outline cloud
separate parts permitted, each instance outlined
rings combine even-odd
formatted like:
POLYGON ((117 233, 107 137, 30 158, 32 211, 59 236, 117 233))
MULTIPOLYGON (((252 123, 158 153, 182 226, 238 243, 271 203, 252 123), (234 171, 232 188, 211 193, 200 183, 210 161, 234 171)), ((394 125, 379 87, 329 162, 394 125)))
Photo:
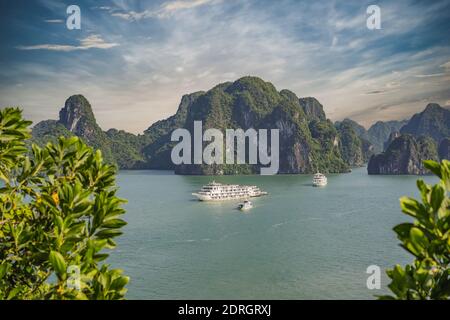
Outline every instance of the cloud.
POLYGON ((332 42, 331 46, 334 47, 336 47, 338 43, 338 38, 337 36, 333 36, 332 42))
POLYGON ((90 100, 100 125, 105 129, 113 127, 139 133, 154 122, 174 114, 183 94, 201 90, 207 90, 219 83, 233 80, 246 75, 255 75, 273 83, 277 89, 289 88, 299 96, 314 96, 323 104, 328 117, 334 120, 350 117, 367 126, 376 120, 402 119, 424 108, 427 100, 443 104, 450 99, 448 88, 450 64, 450 46, 443 43, 439 30, 430 31, 433 22, 442 22, 443 6, 423 5, 407 0, 382 5, 382 30, 370 31, 365 26, 365 4, 337 5, 332 2, 270 1, 169 1, 155 7, 130 6, 131 1, 115 0, 106 8, 84 13, 83 24, 105 37, 108 42, 99 37, 88 37, 73 45, 41 44, 42 48, 31 49, 70 51, 117 46, 115 50, 94 51, 88 55, 60 55, 51 63, 37 55, 27 55, 26 59, 37 58, 32 66, 25 61, 0 69, 0 78, 12 80, 0 87, 0 105, 22 104, 33 120, 49 119, 72 93, 82 93, 90 100), (138 23, 121 23, 110 15, 138 23), (24 83, 22 88, 13 87, 7 83, 24 83), (423 77, 444 72, 442 76, 423 77), (70 68, 71 72, 60 72, 70 68))
POLYGON ((446 74, 444 73, 436 73, 432 74, 422 74, 414 75, 415 77, 419 78, 423 78, 438 77, 443 76, 446 74))
POLYGON ((64 20, 60 19, 48 19, 44 20, 46 23, 64 23, 64 20))
POLYGON ((178 1, 167 2, 162 5, 162 11, 166 13, 174 12, 180 10, 186 9, 190 9, 196 7, 207 4, 212 2, 212 0, 176 0, 178 1))
POLYGON ((114 17, 117 17, 125 20, 132 21, 136 21, 140 20, 144 18, 147 18, 155 16, 155 14, 153 12, 149 11, 138 12, 132 11, 128 11, 130 12, 114 12, 110 14, 114 17))
POLYGON ((440 66, 440 67, 445 69, 446 71, 450 71, 450 61, 449 61, 441 65, 440 66))
POLYGON ((109 9, 104 9, 109 11, 112 16, 120 18, 125 20, 132 21, 138 21, 142 19, 149 18, 164 18, 168 17, 181 10, 191 9, 208 4, 217 3, 221 0, 177 0, 163 3, 158 9, 154 10, 146 10, 138 12, 132 10, 128 11, 123 11, 121 12, 109 7, 109 9))
POLYGON ((107 49, 118 46, 120 44, 114 43, 108 43, 103 40, 100 35, 94 34, 91 35, 81 40, 80 41, 81 45, 80 47, 85 49, 96 48, 103 49, 107 49))
POLYGON ((387 92, 384 90, 375 90, 373 91, 366 92, 367 95, 375 94, 379 94, 387 92))
POLYGON ((94 48, 101 49, 109 49, 115 47, 119 45, 118 43, 109 43, 105 41, 99 35, 93 34, 87 37, 80 40, 80 45, 68 45, 50 44, 46 44, 26 46, 19 46, 15 48, 22 50, 41 50, 58 51, 67 52, 81 50, 86 50, 94 48))

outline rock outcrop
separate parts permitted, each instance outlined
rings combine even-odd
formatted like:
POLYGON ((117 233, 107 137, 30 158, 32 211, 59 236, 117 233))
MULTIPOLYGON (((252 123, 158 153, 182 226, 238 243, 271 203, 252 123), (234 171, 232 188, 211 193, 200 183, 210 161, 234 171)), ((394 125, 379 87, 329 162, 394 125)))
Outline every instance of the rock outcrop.
MULTIPOLYGON (((365 162, 372 146, 356 134, 355 130, 344 126, 337 128, 328 120, 321 104, 314 97, 299 98, 289 90, 278 91, 272 84, 255 77, 244 77, 234 82, 222 83, 205 92, 197 92, 183 96, 177 111, 173 116, 155 123, 141 135, 135 135, 121 130, 111 129, 105 132, 98 126, 91 106, 87 99, 81 95, 74 95, 69 98, 60 112, 59 120, 42 121, 33 128, 33 140, 41 145, 62 135, 67 136, 75 135, 80 137, 91 146, 102 151, 106 160, 122 169, 172 169, 179 174, 228 174, 259 173, 260 165, 240 164, 196 165, 190 164, 174 165, 171 160, 171 150, 176 143, 171 141, 171 134, 175 129, 184 128, 193 133, 194 121, 202 121, 203 129, 214 128, 221 130, 230 129, 279 129, 280 139, 279 173, 310 173, 320 171, 325 173, 336 172, 348 172, 351 166, 359 166, 365 162)), ((348 124, 351 119, 343 122, 348 124)))
POLYGON ((110 163, 116 163, 112 154, 109 141, 106 135, 101 129, 96 122, 95 117, 90 104, 84 96, 80 95, 73 95, 67 99, 64 106, 59 113, 59 120, 47 120, 39 122, 34 126, 32 131, 33 141, 38 144, 43 145, 50 141, 56 141, 59 136, 78 136, 86 143, 96 149, 100 149, 105 160, 110 163))
POLYGON ((110 162, 114 162, 114 158, 110 146, 110 142, 106 134, 97 123, 91 106, 87 99, 82 95, 73 95, 67 99, 64 106, 59 113, 59 123, 63 125, 66 129, 75 135, 80 137, 88 144, 94 148, 101 150, 105 159, 110 162))
POLYGON ((411 134, 417 137, 423 135, 432 137, 438 144, 444 139, 450 136, 450 111, 441 107, 439 104, 433 103, 428 104, 423 112, 415 114, 407 124, 401 128, 400 132, 403 134, 411 134))
POLYGON ((368 165, 368 174, 385 174, 396 175, 407 174, 422 175, 428 173, 423 164, 423 160, 438 160, 438 155, 436 145, 433 139, 429 137, 423 136, 416 138, 413 135, 403 134, 392 141, 385 152, 372 156, 368 165))
POLYGON ((438 153, 440 160, 446 159, 449 160, 450 158, 450 138, 444 138, 446 139, 442 139, 439 145, 438 149, 438 153))
MULTIPOLYGON (((272 84, 255 77, 244 77, 232 83, 223 83, 189 101, 185 121, 182 127, 188 129, 193 136, 193 127, 194 121, 202 121, 203 129, 214 128, 222 130, 229 128, 256 129, 279 129, 279 155, 279 173, 310 173, 319 170, 323 172, 345 172, 349 171, 349 165, 341 158, 338 146, 334 143, 337 138, 337 133, 330 122, 326 120, 323 108, 318 101, 312 98, 299 99, 295 94, 287 90, 277 91, 272 84)), ((227 174, 258 173, 261 167, 257 165, 244 164, 240 165, 235 164, 205 165, 186 164, 173 167, 177 174, 227 174)), ((155 159, 159 158, 168 159, 172 145, 166 136, 156 141, 146 149, 148 159, 155 159)), ((165 161, 165 166, 171 166, 171 161, 165 161)))
POLYGON ((335 125, 339 134, 339 145, 341 154, 345 162, 349 164, 350 166, 355 167, 363 166, 367 162, 374 151, 373 145, 368 140, 367 132, 364 127, 360 125, 356 122, 347 118, 340 122, 336 122, 335 125))
POLYGON ((307 97, 305 98, 301 98, 299 99, 299 103, 302 108, 305 115, 309 120, 314 120, 325 121, 326 119, 326 115, 323 109, 323 107, 317 99, 312 97, 307 97))
POLYGON ((388 145, 387 141, 389 140, 391 134, 395 132, 399 132, 402 127, 408 122, 407 120, 397 121, 378 121, 369 128, 367 132, 369 141, 373 144, 374 148, 374 152, 379 153, 385 150, 387 145, 388 145))
POLYGON ((388 139, 385 142, 383 146, 383 150, 387 150, 387 149, 392 142, 401 135, 400 132, 396 131, 395 131, 390 134, 388 139))

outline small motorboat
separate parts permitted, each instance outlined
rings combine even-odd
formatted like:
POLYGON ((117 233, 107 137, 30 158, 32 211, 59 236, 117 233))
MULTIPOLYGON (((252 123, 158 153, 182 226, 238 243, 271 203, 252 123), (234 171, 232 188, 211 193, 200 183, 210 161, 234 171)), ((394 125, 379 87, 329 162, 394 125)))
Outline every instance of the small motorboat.
POLYGON ((239 204, 238 207, 239 210, 244 211, 251 209, 253 206, 251 202, 247 200, 243 201, 245 202, 239 204))

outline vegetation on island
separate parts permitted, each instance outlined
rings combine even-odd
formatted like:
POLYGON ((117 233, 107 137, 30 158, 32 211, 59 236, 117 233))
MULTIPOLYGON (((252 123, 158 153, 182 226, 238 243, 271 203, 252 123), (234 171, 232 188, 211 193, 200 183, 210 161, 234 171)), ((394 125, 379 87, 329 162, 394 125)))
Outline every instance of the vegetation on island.
POLYGON ((390 121, 378 121, 370 127, 367 131, 368 137, 369 137, 369 141, 373 144, 375 153, 379 153, 385 151, 385 144, 388 140, 391 134, 395 132, 399 132, 404 125, 409 122, 406 120, 396 121, 398 120, 392 120, 390 121))
POLYGON ((450 137, 450 111, 447 109, 442 107, 438 104, 434 103, 429 103, 422 112, 415 114, 407 124, 400 129, 400 134, 411 134, 415 136, 428 136, 434 139, 438 144, 443 139, 450 137))
POLYGON ((434 103, 429 103, 422 112, 415 114, 398 132, 391 132, 389 138, 385 143, 385 150, 371 157, 368 163, 368 174, 415 174, 421 175, 430 173, 423 165, 423 160, 437 160, 450 159, 450 111, 434 103))
POLYGON ((342 122, 336 124, 339 133, 340 141, 340 151, 342 155, 344 161, 352 166, 362 166, 365 162, 365 158, 363 154, 363 146, 362 139, 358 135, 357 130, 353 123, 347 119, 342 122))
POLYGON ((385 152, 376 155, 371 158, 368 165, 368 174, 408 174, 423 175, 429 173, 427 169, 423 164, 423 160, 438 160, 438 153, 436 144, 431 137, 421 136, 417 138, 408 134, 403 134, 392 141, 385 152))
POLYGON ((361 148, 346 147, 348 139, 327 119, 322 105, 313 97, 299 98, 292 92, 285 89, 278 92, 273 84, 256 77, 246 76, 235 81, 220 84, 205 92, 197 92, 183 96, 177 111, 173 116, 156 122, 140 135, 135 135, 122 130, 112 129, 105 132, 101 130, 96 121, 91 106, 83 95, 74 95, 69 98, 60 112, 59 120, 48 120, 37 124, 33 129, 33 141, 43 147, 48 141, 56 141, 59 136, 78 136, 87 144, 102 151, 106 162, 117 165, 120 169, 174 169, 177 174, 238 174, 259 173, 259 167, 254 165, 229 165, 225 164, 213 166, 201 165, 184 165, 176 166, 171 162, 170 153, 174 144, 171 140, 171 132, 181 127, 192 131, 194 121, 202 121, 204 130, 209 128, 226 129, 249 128, 280 129, 280 173, 311 173, 319 170, 325 173, 332 172, 348 172, 351 166, 360 166, 367 157, 361 157, 361 153, 365 154, 371 148, 357 135, 353 135, 349 144, 359 144, 361 148), (343 155, 347 150, 358 154, 343 155), (354 158, 363 160, 354 162, 354 158))
POLYGON ((33 142, 43 147, 48 141, 56 142, 59 136, 78 136, 87 144, 95 149, 101 150, 105 161, 122 169, 153 169, 174 170, 178 174, 244 174, 259 173, 260 166, 244 164, 234 165, 174 165, 171 160, 171 151, 176 142, 171 142, 171 134, 175 129, 182 128, 188 129, 192 135, 194 121, 202 121, 203 129, 216 128, 221 130, 230 129, 280 129, 280 167, 278 173, 312 173, 318 170, 325 173, 348 172, 351 167, 359 167, 369 162, 369 174, 424 174, 422 159, 437 159, 433 150, 438 149, 440 159, 447 159, 450 152, 450 111, 432 103, 427 106, 424 111, 415 115, 408 121, 378 121, 367 130, 355 121, 347 118, 333 123, 327 119, 323 107, 318 100, 313 97, 299 98, 291 91, 284 89, 278 92, 273 84, 257 77, 247 76, 234 81, 222 83, 205 92, 201 91, 184 95, 175 114, 167 118, 156 122, 141 134, 136 135, 122 130, 110 129, 104 132, 97 123, 91 105, 83 95, 74 95, 68 98, 60 112, 59 120, 48 120, 38 123, 33 129, 33 142), (406 148, 405 141, 410 138, 402 137, 409 134, 413 136, 413 143, 419 148, 406 148), (431 142, 421 136, 432 138, 436 144, 435 149, 431 142))
POLYGON ((450 199, 448 195, 450 188, 450 161, 444 160, 440 163, 429 160, 424 162, 424 166, 441 179, 435 186, 429 185, 422 180, 417 180, 417 186, 420 192, 421 201, 407 197, 400 198, 400 203, 403 213, 412 217, 415 221, 399 224, 394 229, 402 247, 414 256, 414 262, 405 266, 396 265, 393 269, 387 271, 387 275, 392 280, 388 287, 394 295, 386 295, 378 298, 383 299, 450 299, 450 199))
POLYGON ((30 137, 30 121, 23 121, 21 111, 16 108, 6 108, 0 111, 0 299, 121 299, 125 297, 126 288, 129 278, 118 269, 112 269, 104 262, 108 257, 107 249, 113 249, 116 245, 114 238, 122 234, 121 229, 126 223, 121 217, 125 212, 122 206, 125 201, 116 195, 117 188, 115 182, 116 167, 103 162, 101 150, 94 151, 76 136, 66 137, 62 136, 42 147, 32 143, 30 152, 26 146, 26 142, 30 137))

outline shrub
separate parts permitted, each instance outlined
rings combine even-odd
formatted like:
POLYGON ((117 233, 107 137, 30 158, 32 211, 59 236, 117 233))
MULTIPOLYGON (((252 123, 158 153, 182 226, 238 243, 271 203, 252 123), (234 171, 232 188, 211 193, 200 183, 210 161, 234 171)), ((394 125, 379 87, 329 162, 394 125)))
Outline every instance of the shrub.
POLYGON ((406 197, 400 199, 401 208, 404 213, 414 218, 413 223, 404 223, 397 225, 394 229, 403 248, 413 255, 415 259, 413 264, 402 267, 398 264, 391 270, 386 271, 391 280, 389 287, 395 296, 380 296, 381 299, 449 299, 450 295, 450 271, 449 267, 450 257, 450 201, 448 195, 450 188, 450 161, 444 160, 440 164, 434 161, 424 161, 424 166, 440 178, 440 182, 432 187, 421 180, 416 181, 421 195, 421 201, 406 197))
POLYGON ((31 122, 23 120, 20 109, 14 108, 6 108, 0 112, 0 299, 123 299, 129 278, 123 275, 121 270, 111 269, 103 261, 109 256, 103 250, 115 248, 114 238, 121 234, 120 229, 127 223, 118 217, 125 213, 121 206, 125 201, 116 196, 115 175, 115 167, 103 163, 101 151, 95 152, 76 137, 66 138, 62 137, 55 143, 49 143, 43 149, 33 144, 30 152, 25 145, 25 140, 30 137, 29 126, 31 122))

